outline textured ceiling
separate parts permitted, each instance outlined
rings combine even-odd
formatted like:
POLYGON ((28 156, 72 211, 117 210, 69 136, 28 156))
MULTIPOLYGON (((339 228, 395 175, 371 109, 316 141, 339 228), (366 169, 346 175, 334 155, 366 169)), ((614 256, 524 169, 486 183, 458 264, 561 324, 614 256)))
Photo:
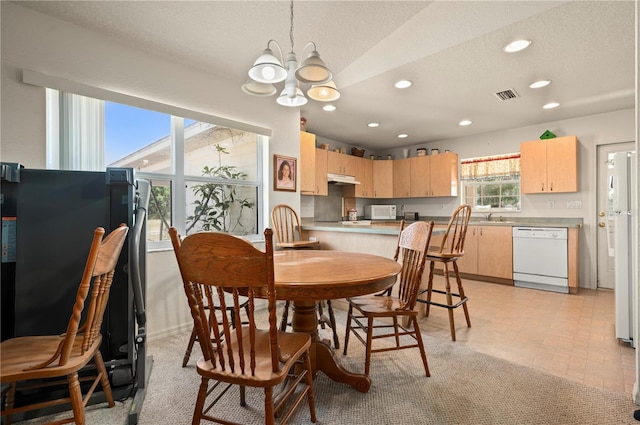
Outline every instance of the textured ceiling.
MULTIPOLYGON (((634 107, 635 81, 635 29, 633 1, 505 1, 296 1, 294 5, 294 41, 299 60, 306 41, 312 41, 331 70, 342 96, 335 104, 337 111, 329 113, 321 111, 322 103, 311 101, 300 110, 308 119, 308 130, 321 136, 374 150, 412 145, 634 107), (528 50, 514 54, 505 54, 501 47, 516 38, 527 38, 534 41, 528 50), (500 102, 493 93, 512 88, 520 97, 500 102), (392 84, 401 77, 414 81, 412 89, 398 91, 392 84), (541 78, 552 79, 552 85, 533 91, 527 84, 541 78), (541 105, 555 100, 562 105, 555 110, 542 110, 541 105), (456 125, 462 119, 470 119, 474 123, 466 128, 456 125), (380 122, 380 128, 372 129, 365 125, 371 121, 380 122), (395 136, 406 132, 410 137, 400 140, 395 136)), ((83 2, 29 1, 15 3, 72 23, 103 33, 122 42, 229 79, 238 85, 238 96, 247 96, 239 90, 247 78, 246 72, 271 38, 277 40, 285 51, 289 50, 289 1, 135 1, 125 2, 91 1, 83 2)), ((270 102, 276 108, 275 98, 253 98, 257 102, 270 102)))

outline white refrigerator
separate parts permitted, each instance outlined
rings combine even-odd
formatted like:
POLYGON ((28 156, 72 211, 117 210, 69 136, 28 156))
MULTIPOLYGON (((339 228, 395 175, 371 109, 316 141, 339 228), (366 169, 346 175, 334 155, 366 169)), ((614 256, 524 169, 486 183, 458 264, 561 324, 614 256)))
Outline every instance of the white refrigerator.
POLYGON ((624 152, 614 153, 613 164, 613 172, 611 180, 611 187, 613 194, 613 200, 609 214, 614 226, 613 238, 615 289, 616 338, 626 342, 630 342, 633 347, 637 346, 634 340, 635 328, 635 312, 637 284, 634 280, 637 262, 633 259, 637 258, 636 250, 638 246, 637 236, 638 216, 638 211, 633 208, 637 194, 638 181, 636 153, 624 152))

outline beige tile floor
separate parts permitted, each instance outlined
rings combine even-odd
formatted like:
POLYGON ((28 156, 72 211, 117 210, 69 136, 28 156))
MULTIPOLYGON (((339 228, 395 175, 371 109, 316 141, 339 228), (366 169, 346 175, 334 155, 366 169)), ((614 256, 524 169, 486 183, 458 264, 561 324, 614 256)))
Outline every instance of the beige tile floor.
MULTIPOLYGON (((635 379, 635 350, 628 345, 617 341, 614 330, 615 321, 613 291, 580 289, 577 295, 562 294, 464 279, 463 284, 468 300, 472 328, 467 328, 462 307, 454 310, 456 329, 456 344, 465 345, 477 351, 536 368, 591 386, 631 395, 635 379)), ((450 339, 448 316, 445 308, 432 307, 430 316, 420 319, 421 330, 432 335, 450 339)), ((443 276, 435 276, 436 284, 444 282, 443 276)))

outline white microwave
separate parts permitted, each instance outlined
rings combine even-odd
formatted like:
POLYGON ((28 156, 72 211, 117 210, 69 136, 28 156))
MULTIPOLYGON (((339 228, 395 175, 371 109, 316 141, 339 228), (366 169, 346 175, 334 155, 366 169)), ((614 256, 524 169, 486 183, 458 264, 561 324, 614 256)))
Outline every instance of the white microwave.
POLYGON ((365 205, 365 219, 379 220, 383 219, 386 220, 396 220, 396 205, 365 205))

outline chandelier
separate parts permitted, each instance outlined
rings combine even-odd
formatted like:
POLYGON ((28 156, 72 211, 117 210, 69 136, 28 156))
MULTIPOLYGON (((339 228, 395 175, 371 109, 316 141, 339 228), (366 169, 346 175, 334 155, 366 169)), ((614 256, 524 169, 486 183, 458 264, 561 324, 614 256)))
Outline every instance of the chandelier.
POLYGON ((293 7, 293 0, 290 1, 290 36, 291 50, 288 54, 286 62, 282 59, 282 50, 277 42, 271 39, 267 42, 267 47, 254 63, 248 72, 249 78, 242 88, 245 93, 257 96, 270 96, 277 93, 277 88, 273 85, 284 81, 284 89, 276 100, 278 104, 290 107, 298 107, 307 103, 307 99, 300 88, 300 83, 312 84, 306 93, 308 97, 316 101, 327 102, 336 100, 341 96, 332 79, 332 74, 318 53, 314 42, 307 43, 302 53, 311 45, 312 50, 308 57, 298 66, 296 55, 294 49, 293 24, 294 20, 293 7), (278 48, 280 55, 280 61, 274 54, 270 47, 273 43, 278 48))

